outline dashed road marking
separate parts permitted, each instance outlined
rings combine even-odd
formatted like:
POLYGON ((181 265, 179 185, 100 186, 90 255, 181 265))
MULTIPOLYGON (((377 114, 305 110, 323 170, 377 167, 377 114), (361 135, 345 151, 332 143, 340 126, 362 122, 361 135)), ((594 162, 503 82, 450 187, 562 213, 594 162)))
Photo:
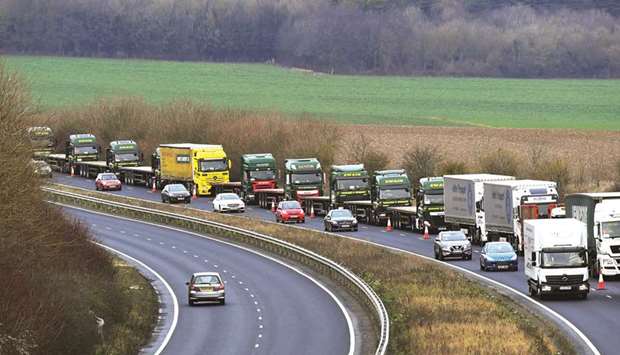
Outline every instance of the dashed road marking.
POLYGON ((194 254, 193 257, 195 258, 199 258, 197 257, 199 256, 194 254))
POLYGON ((183 250, 183 253, 186 254, 187 254, 187 250, 183 250))
POLYGON ((121 235, 122 234, 126 234, 126 231, 122 230, 120 230, 121 235))
POLYGON ((406 235, 402 233, 398 234, 402 237, 405 237, 406 235))
POLYGON ((260 347, 259 346, 259 344, 257 343, 253 346, 256 348, 260 347))
POLYGON ((207 263, 208 263, 208 259, 204 259, 204 262, 207 263))
POLYGON ((172 249, 176 249, 176 246, 172 245, 171 249, 172 247, 172 249))
MULTIPOLYGON (((260 310, 262 309, 258 308, 255 310, 260 313, 262 311, 260 310)), ((260 327, 260 326, 259 325, 259 327, 260 327)))
POLYGON ((218 265, 216 264, 212 265, 216 268, 218 268, 218 265))
POLYGON ((113 229, 112 228, 107 226, 104 228, 109 231, 113 229))
POLYGON ((151 241, 152 239, 151 238, 147 238, 147 241, 151 241))
POLYGON ((133 236, 135 237, 139 237, 140 235, 136 233, 134 233, 133 236))
POLYGON ((163 242, 159 242, 160 245, 164 245, 166 243, 163 242))

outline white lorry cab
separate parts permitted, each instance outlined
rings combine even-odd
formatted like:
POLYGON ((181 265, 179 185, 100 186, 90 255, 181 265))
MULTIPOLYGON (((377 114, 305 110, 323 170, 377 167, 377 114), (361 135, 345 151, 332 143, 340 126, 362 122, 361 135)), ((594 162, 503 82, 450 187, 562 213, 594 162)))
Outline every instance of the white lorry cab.
POLYGON ((611 276, 620 275, 620 192, 607 192, 603 193, 578 193, 567 195, 565 200, 566 204, 566 216, 570 218, 574 218, 583 222, 587 225, 589 259, 591 272, 596 277, 600 272, 605 276, 611 276))
POLYGON ((528 280, 529 291, 530 295, 542 298, 547 295, 562 294, 572 295, 586 299, 590 289, 589 282, 587 247, 587 233, 585 224, 575 219, 568 218, 564 219, 524 220, 524 248, 525 274, 528 280))

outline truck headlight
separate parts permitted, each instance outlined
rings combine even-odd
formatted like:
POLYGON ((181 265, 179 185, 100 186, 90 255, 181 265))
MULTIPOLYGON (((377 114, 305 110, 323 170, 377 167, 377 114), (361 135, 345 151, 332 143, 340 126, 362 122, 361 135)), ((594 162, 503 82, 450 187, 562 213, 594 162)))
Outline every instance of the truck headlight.
POLYGON ((614 264, 614 260, 612 259, 603 259, 603 265, 608 266, 606 265, 613 266, 614 264))

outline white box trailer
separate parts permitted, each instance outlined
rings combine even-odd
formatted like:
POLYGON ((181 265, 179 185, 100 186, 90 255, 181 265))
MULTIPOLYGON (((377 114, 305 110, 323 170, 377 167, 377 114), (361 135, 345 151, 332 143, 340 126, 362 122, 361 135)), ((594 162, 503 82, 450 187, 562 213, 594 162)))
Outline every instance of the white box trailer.
POLYGON ((448 175, 444 176, 444 219, 448 229, 462 229, 474 243, 483 243, 487 240, 483 240, 485 234, 482 229, 484 224, 482 222, 483 215, 480 210, 480 205, 483 195, 483 183, 491 181, 504 181, 515 180, 515 177, 502 175, 488 174, 464 174, 460 175, 448 175))
POLYGON ((551 294, 570 294, 586 298, 589 291, 589 279, 587 255, 587 233, 585 224, 572 218, 563 219, 527 220, 524 223, 524 253, 525 271, 530 295, 542 297, 551 294))
POLYGON ((543 219, 551 217, 551 210, 557 206, 558 196, 555 182, 536 180, 515 180, 511 181, 484 182, 483 210, 484 216, 484 229, 488 241, 506 240, 512 244, 516 251, 523 252, 523 220, 534 219, 543 219))

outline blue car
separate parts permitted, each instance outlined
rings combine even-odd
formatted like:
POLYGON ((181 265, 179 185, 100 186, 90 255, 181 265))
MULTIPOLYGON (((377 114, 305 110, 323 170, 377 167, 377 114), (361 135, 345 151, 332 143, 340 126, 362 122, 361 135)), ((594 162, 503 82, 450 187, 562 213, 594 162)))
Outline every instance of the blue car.
POLYGON ((480 269, 484 271, 495 270, 507 270, 518 271, 518 258, 512 246, 507 242, 490 242, 485 244, 480 254, 480 269))

